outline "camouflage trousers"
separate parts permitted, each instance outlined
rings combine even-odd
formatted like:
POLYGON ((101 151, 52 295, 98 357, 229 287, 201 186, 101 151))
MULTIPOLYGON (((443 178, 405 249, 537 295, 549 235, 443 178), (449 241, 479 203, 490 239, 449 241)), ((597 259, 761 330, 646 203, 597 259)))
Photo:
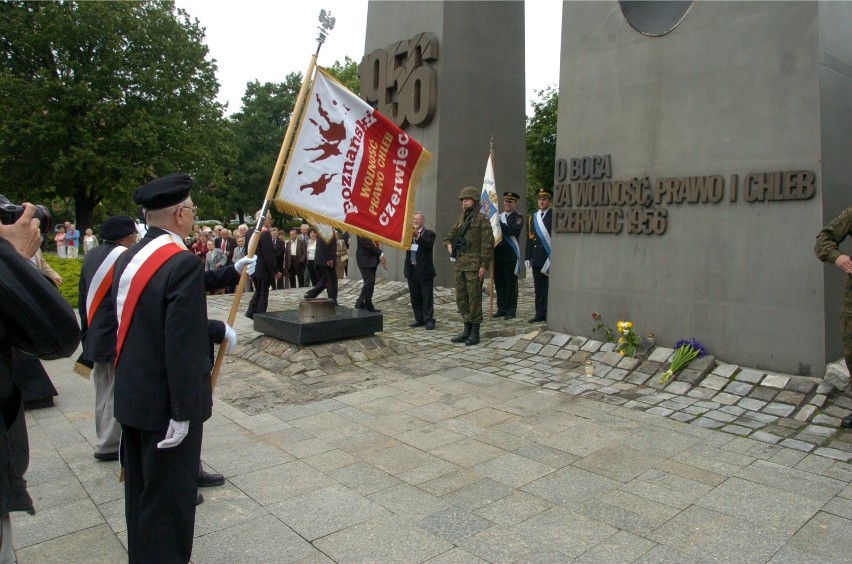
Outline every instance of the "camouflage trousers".
POLYGON ((852 308, 847 308, 841 315, 841 331, 844 349, 844 355, 846 366, 852 376, 852 308))
POLYGON ((479 278, 478 271, 457 270, 455 272, 455 291, 457 307, 465 322, 469 322, 477 324, 481 323, 483 319, 482 306, 482 294, 483 280, 479 278))

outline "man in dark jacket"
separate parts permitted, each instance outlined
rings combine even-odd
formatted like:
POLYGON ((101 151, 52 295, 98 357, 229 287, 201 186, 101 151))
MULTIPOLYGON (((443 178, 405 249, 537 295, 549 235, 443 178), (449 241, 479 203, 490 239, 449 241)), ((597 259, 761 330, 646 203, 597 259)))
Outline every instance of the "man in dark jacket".
MULTIPOLYGON (((257 261, 253 278, 255 289, 245 315, 252 319, 255 313, 266 313, 268 305, 268 294, 276 273, 275 256, 270 230, 272 219, 271 214, 268 210, 262 221, 262 228, 259 234, 259 241, 255 250, 257 261)), ((246 242, 247 249, 256 230, 251 229, 248 234, 248 238, 246 242)), ((258 223, 261 223, 261 216, 258 214, 258 223)))
POLYGON ((433 251, 435 239, 435 232, 425 228, 425 217, 420 211, 414 213, 413 218, 412 243, 405 255, 404 274, 408 281, 411 303, 415 318, 415 322, 409 327, 417 327, 424 326, 428 330, 433 330, 435 326, 434 313, 434 278, 436 274, 433 258, 433 251))
POLYGON ((327 242, 318 233, 315 255, 315 263, 318 280, 317 284, 304 294, 304 298, 309 299, 317 297, 323 290, 327 290, 328 298, 337 303, 338 285, 336 274, 337 240, 336 233, 333 233, 331 239, 327 242))
POLYGON ((83 359, 93 364, 91 375, 94 384, 96 405, 95 418, 97 440, 94 451, 94 459, 101 461, 118 460, 121 428, 114 416, 113 390, 115 377, 114 366, 117 322, 114 302, 112 298, 112 270, 119 256, 136 241, 137 235, 135 222, 127 216, 113 216, 105 220, 100 227, 100 233, 103 243, 87 253, 83 263, 79 283, 79 295, 78 304, 83 335, 83 359))
POLYGON ((362 276, 363 284, 361 292, 355 303, 356 309, 365 309, 368 311, 376 313, 380 311, 375 308, 372 301, 375 283, 377 269, 379 264, 385 265, 386 259, 377 242, 362 236, 358 234, 357 239, 356 261, 362 276))
POLYGON ((0 562, 15 562, 9 511, 35 512, 23 478, 29 462, 29 450, 25 419, 20 390, 14 383, 12 374, 13 348, 44 360, 68 357, 74 352, 80 342, 80 330, 72 308, 49 279, 36 269, 29 259, 35 254, 40 245, 39 222, 34 216, 35 207, 25 203, 23 213, 13 225, 0 224, 0 302, 0 562))
POLYGON ((520 268, 520 255, 519 238, 524 222, 524 216, 514 210, 520 196, 512 192, 504 192, 504 211, 500 215, 500 224, 502 236, 501 242, 494 249, 494 279, 497 296, 497 311, 493 317, 505 316, 506 319, 513 319, 516 315, 518 295, 518 277, 520 268))
POLYGON ((551 208, 552 194, 548 189, 539 189, 537 196, 538 211, 531 215, 528 221, 528 237, 525 254, 526 258, 525 265, 527 269, 532 268, 535 293, 535 316, 529 320, 530 323, 546 321, 551 250, 551 238, 552 212, 551 208))
POLYGON ((307 260, 307 243, 302 239, 298 237, 298 231, 294 228, 290 230, 290 238, 286 243, 284 250, 284 267, 286 272, 289 277, 290 288, 304 287, 304 280, 303 273, 307 260))

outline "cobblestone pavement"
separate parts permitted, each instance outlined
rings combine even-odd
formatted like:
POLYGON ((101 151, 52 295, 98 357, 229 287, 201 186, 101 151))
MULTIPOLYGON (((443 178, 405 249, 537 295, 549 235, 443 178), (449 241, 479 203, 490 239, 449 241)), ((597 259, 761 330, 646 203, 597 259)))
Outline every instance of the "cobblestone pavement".
MULTIPOLYGON (((235 323, 240 343, 235 355, 227 356, 215 395, 214 415, 205 425, 202 458, 207 468, 225 474, 226 485, 202 490, 206 500, 197 513, 193 562, 427 562, 431 564, 498 562, 844 562, 852 555, 852 437, 835 426, 851 406, 848 396, 815 379, 755 370, 706 356, 663 388, 658 383, 672 350, 646 347, 640 359, 624 359, 601 342, 550 332, 524 319, 532 314, 531 288, 523 282, 518 319, 485 322, 481 346, 467 347, 448 342, 461 328, 450 290, 437 292, 437 330, 412 329, 406 287, 396 282, 380 282, 374 300, 384 315, 384 331, 372 337, 299 348, 260 335, 242 314, 250 296, 245 296, 235 323), (586 360, 592 362, 593 374, 585 375, 586 360)), ((60 393, 55 407, 27 412, 32 456, 27 478, 38 514, 13 513, 14 539, 19 562, 126 562, 123 487, 118 481, 118 463, 94 462, 93 386, 73 373, 70 360, 44 362, 60 393)), ((297 289, 271 292, 270 311, 295 308, 304 291, 297 289)), ((211 317, 226 318, 231 296, 210 296, 211 317)), ((361 283, 344 281, 339 302, 351 306, 361 283)))

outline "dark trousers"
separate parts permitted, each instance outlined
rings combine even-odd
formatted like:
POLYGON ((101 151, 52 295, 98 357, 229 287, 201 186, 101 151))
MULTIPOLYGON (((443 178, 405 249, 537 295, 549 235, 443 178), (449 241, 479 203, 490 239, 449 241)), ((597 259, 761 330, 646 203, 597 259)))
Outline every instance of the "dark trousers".
POLYGON ((356 306, 361 305, 368 305, 372 306, 372 301, 376 277, 377 267, 359 267, 363 281, 363 286, 358 298, 356 301, 356 306))
POLYGON ((338 287, 338 283, 336 275, 336 270, 321 263, 316 263, 315 269, 318 280, 315 286, 305 294, 306 297, 311 298, 317 297, 323 290, 327 290, 328 298, 337 301, 338 287))
POLYGON ((187 436, 178 446, 167 449, 158 449, 156 444, 165 438, 165 430, 152 432, 122 425, 122 451, 125 475, 125 509, 128 537, 128 554, 130 563, 187 563, 190 559, 192 551, 203 425, 191 427, 187 436))
POLYGON ((536 317, 542 317, 546 318, 547 314, 547 304, 549 284, 549 277, 541 273, 541 266, 536 266, 532 265, 535 294, 535 313, 536 317))
POLYGON ((255 289, 245 315, 252 316, 256 313, 264 313, 267 311, 268 303, 268 296, 270 287, 272 280, 267 278, 253 278, 255 289))
POLYGON ((316 271, 316 262, 313 260, 307 260, 307 274, 305 277, 305 285, 309 285, 314 286, 318 283, 318 279, 316 271))
POLYGON ((426 322, 434 320, 433 303, 434 305, 434 279, 421 279, 413 275, 408 280, 408 285, 413 313, 417 322, 426 322))
POLYGON ((518 279, 514 272, 515 262, 495 262, 494 281, 497 293, 497 313, 499 313, 516 316, 518 293, 518 279))
POLYGON ((294 260, 291 264, 290 268, 287 273, 289 278, 290 288, 304 287, 303 267, 302 263, 294 260))

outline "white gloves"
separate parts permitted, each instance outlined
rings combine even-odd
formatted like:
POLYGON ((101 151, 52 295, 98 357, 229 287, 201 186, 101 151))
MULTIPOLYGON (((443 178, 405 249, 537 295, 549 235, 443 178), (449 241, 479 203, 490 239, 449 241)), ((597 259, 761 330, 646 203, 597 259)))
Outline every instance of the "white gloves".
POLYGON ((524 263, 526 269, 529 269, 531 267, 530 260, 525 260, 524 263))
POLYGON ((231 326, 226 323, 225 326, 225 338, 228 342, 227 348, 227 352, 231 353, 235 350, 237 342, 237 335, 235 331, 231 326))
POLYGON ((233 265, 236 271, 241 274, 243 269, 247 267, 247 274, 251 277, 254 273, 256 264, 257 256, 255 255, 250 258, 248 257, 244 257, 240 259, 233 265))
POLYGON ((189 427, 189 421, 175 421, 170 419, 168 428, 166 433, 165 440, 161 441, 157 444, 157 448, 161 449, 174 447, 180 444, 185 437, 187 436, 189 427))

